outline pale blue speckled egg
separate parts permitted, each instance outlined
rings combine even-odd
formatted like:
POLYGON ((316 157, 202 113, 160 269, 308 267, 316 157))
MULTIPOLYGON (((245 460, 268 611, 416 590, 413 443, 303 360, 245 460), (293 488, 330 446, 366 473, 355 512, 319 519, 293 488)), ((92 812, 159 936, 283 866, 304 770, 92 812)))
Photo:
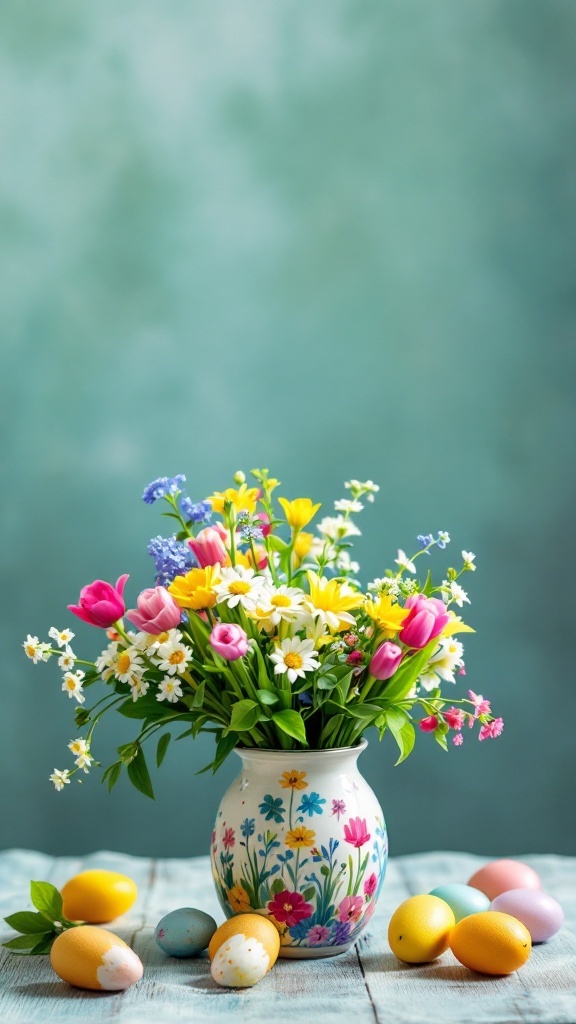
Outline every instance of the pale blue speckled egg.
POLYGON ((490 910, 490 900, 479 890, 464 884, 455 883, 438 886, 429 893, 443 900, 452 908, 456 923, 469 915, 490 910))
POLYGON ((169 913, 160 920, 155 930, 155 939, 160 948, 170 956, 179 957, 193 957, 198 955, 207 948, 211 939, 217 928, 216 923, 212 917, 203 911, 193 908, 180 908, 169 913))

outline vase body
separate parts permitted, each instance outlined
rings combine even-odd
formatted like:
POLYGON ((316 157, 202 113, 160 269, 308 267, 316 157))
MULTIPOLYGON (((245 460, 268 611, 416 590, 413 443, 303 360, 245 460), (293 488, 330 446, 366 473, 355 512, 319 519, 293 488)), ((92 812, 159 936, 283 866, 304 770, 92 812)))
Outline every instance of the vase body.
POLYGON ((343 952, 354 942, 372 915, 385 876, 388 847, 383 812, 373 792, 358 771, 357 759, 367 742, 356 747, 316 751, 287 751, 238 748, 236 752, 242 761, 241 771, 223 798, 218 811, 211 844, 212 871, 220 903, 227 917, 244 912, 256 912, 270 917, 280 932, 281 944, 280 956, 300 958, 330 956, 343 952))

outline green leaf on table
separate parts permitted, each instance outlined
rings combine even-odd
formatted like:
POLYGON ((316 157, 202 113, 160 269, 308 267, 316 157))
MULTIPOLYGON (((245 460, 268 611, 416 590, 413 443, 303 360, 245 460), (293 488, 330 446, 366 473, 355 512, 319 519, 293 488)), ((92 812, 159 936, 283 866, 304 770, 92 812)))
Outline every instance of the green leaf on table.
POLYGON ((44 914, 27 911, 13 913, 5 918, 5 922, 13 929, 24 934, 44 933, 50 929, 47 923, 47 919, 44 914))
POLYGON ((135 758, 128 763, 127 768, 129 779, 135 787, 137 789, 149 798, 154 799, 154 793, 144 753, 140 745, 135 758))
MULTIPOLYGON (((38 943, 39 937, 38 933, 34 934, 28 934, 20 935, 5 943, 3 943, 3 947, 12 950, 16 951, 20 950, 24 951, 28 951, 34 948, 38 943)), ((50 931, 49 934, 54 935, 54 931, 50 931)))
POLYGON ((30 950, 29 955, 44 955, 49 952, 57 935, 55 932, 50 932, 42 936, 35 936, 38 940, 36 944, 30 950))
POLYGON ((293 738, 306 745, 307 745, 305 726, 302 718, 300 714, 294 710, 289 709, 285 709, 273 714, 272 719, 278 728, 293 738))
POLYGON ((231 720, 229 728, 238 733, 252 729, 258 722, 260 715, 260 709, 258 704, 254 700, 245 699, 237 702, 232 706, 231 720))
POLYGON ((158 769, 161 766, 171 740, 171 733, 165 733, 160 738, 158 742, 156 754, 156 761, 158 769))
POLYGON ((59 891, 55 886, 48 882, 36 881, 31 881, 30 886, 30 894, 33 905, 46 917, 52 921, 62 919, 62 897, 59 891))

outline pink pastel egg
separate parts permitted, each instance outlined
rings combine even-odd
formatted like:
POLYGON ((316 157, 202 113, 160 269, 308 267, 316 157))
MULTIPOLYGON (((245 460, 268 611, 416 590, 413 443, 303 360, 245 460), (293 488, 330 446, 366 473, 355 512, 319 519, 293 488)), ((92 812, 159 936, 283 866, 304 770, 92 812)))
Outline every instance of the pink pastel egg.
POLYGON ((524 924, 530 933, 533 943, 543 942, 551 938, 562 926, 564 919, 564 914, 562 908, 558 902, 550 896, 540 891, 519 888, 502 893, 494 899, 491 905, 491 910, 509 914, 524 924))
POLYGON ((522 862, 506 859, 501 859, 489 863, 480 869, 469 879, 467 884, 483 892, 491 901, 502 893, 515 889, 541 890, 541 882, 536 872, 530 867, 522 862))

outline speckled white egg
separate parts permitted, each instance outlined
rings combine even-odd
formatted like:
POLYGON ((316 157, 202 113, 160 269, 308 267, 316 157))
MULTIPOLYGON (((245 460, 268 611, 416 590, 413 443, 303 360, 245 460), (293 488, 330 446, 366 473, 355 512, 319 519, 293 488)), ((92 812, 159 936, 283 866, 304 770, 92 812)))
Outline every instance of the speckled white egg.
POLYGON ((211 939, 217 929, 216 923, 210 915, 198 909, 186 907, 177 909, 164 916, 159 922, 155 930, 155 939, 160 948, 169 955, 181 958, 197 956, 208 947, 211 939))
POLYGON ((212 960, 211 967, 211 975, 215 982, 221 986, 238 988, 252 986, 261 980, 269 970, 270 964, 270 958, 263 944, 256 938, 237 933, 226 939, 218 949, 212 960))
POLYGON ((429 893, 443 900, 452 908, 456 923, 472 914, 486 911, 490 909, 490 900, 485 894, 470 886, 456 883, 438 886, 429 893))

